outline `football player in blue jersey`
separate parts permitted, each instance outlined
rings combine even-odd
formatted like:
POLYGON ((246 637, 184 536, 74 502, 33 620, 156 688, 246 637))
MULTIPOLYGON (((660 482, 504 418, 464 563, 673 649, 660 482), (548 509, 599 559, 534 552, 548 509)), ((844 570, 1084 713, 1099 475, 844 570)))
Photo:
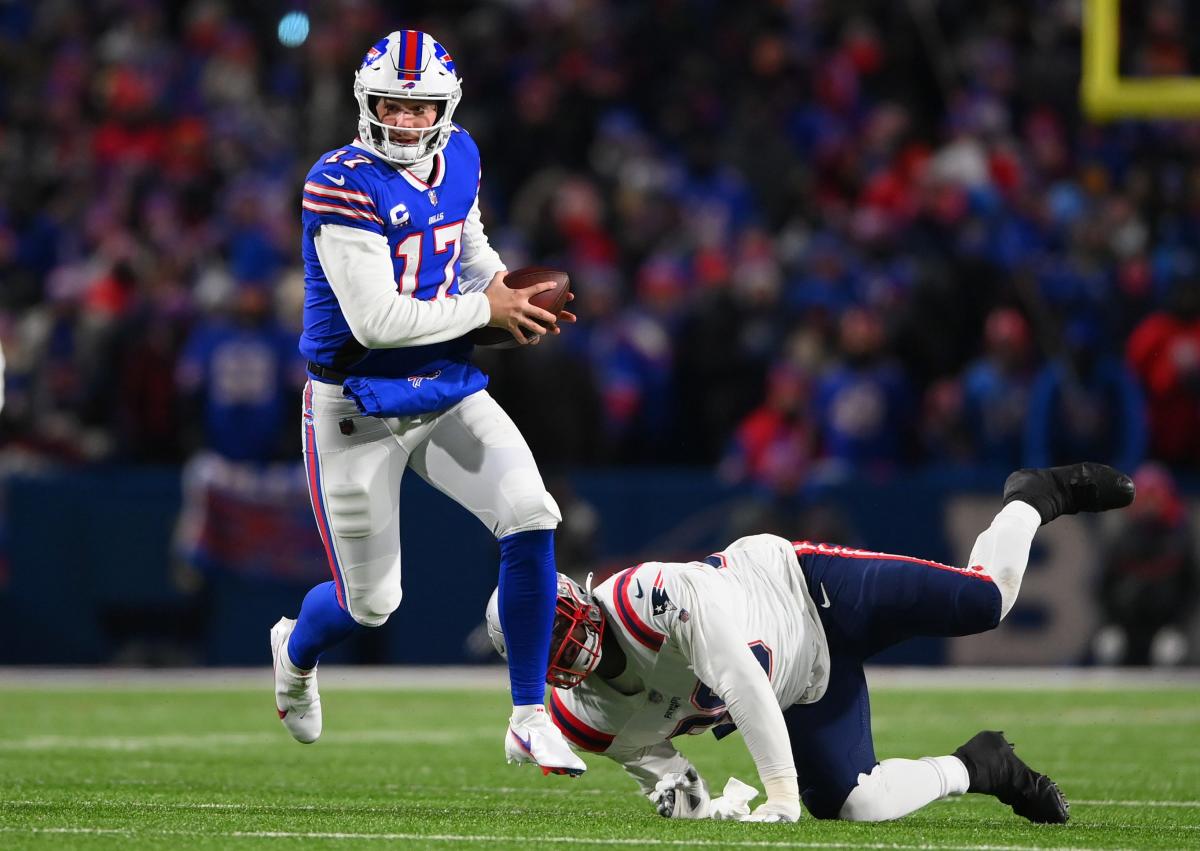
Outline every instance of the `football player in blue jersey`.
MULTIPOLYGON (((484 234, 479 211, 480 157, 477 145, 452 119, 462 93, 454 62, 443 46, 426 33, 406 30, 390 33, 369 49, 354 79, 359 110, 358 138, 321 156, 305 178, 302 207, 306 299, 300 348, 309 368, 303 401, 303 439, 310 494, 333 579, 307 593, 297 619, 282 618, 271 630, 277 710, 287 730, 301 742, 315 742, 322 730, 322 715, 315 674, 321 653, 359 629, 381 626, 402 601, 398 516, 401 478, 407 467, 473 513, 498 539, 500 548, 499 607, 508 639, 513 712, 504 738, 508 761, 537 763, 547 773, 579 775, 585 768, 544 712, 544 680, 556 594, 553 536, 561 515, 520 432, 486 390, 487 378, 470 360, 472 345, 463 336, 481 326, 505 327, 521 345, 535 343, 546 333, 559 333, 555 315, 529 304, 531 296, 554 287, 551 281, 515 291, 502 284, 506 269, 484 234)), ((576 318, 565 310, 557 319, 570 323, 576 318)))

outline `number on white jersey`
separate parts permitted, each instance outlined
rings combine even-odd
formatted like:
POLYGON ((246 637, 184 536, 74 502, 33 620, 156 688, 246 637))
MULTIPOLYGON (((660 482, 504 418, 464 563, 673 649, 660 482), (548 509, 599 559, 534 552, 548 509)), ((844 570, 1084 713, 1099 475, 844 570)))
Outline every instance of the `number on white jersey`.
MULTIPOLYGON (((726 712, 726 703, 704 682, 699 682, 691 698, 692 704, 703 713, 682 718, 668 738, 702 731, 720 722, 726 712)), ((763 641, 759 640, 749 644, 749 648, 770 680, 773 673, 773 651, 763 641)))

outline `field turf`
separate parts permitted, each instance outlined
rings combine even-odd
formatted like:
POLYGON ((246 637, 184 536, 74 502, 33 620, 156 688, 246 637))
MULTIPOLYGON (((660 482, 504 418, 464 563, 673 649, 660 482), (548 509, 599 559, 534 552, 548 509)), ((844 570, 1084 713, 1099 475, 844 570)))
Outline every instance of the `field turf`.
MULTIPOLYGON (((588 774, 578 779, 542 776, 536 768, 504 765, 501 748, 507 696, 491 684, 479 690, 324 686, 326 736, 312 747, 293 743, 275 718, 266 670, 257 689, 240 679, 231 687, 198 687, 142 680, 132 685, 56 685, 0 680, 0 849, 271 848, 721 848, 1200 848, 1200 688, 1031 688, 1022 690, 875 688, 873 698, 877 753, 882 757, 947 753, 981 728, 1003 729, 1029 763, 1055 778, 1073 804, 1068 826, 1030 826, 993 799, 972 795, 937 803, 898 822, 870 826, 805 819, 794 825, 674 822, 659 818, 615 764, 591 754, 588 774)), ((736 735, 718 743, 708 735, 677 740, 718 790, 730 774, 759 786, 747 753, 736 735)))

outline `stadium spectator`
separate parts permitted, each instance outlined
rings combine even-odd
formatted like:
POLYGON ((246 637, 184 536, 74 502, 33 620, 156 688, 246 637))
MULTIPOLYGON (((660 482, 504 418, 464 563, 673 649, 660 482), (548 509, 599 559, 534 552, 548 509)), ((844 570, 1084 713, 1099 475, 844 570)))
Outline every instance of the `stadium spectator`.
POLYGON ((1180 280, 1172 287, 1166 308, 1147 317, 1135 328, 1128 341, 1126 352, 1129 365, 1139 380, 1147 395, 1151 455, 1168 463, 1193 467, 1200 463, 1200 278, 1189 277, 1180 280))
POLYGON ((1182 663, 1189 656, 1187 625, 1200 597, 1200 587, 1193 532, 1187 516, 1187 510, 1170 472, 1159 463, 1146 463, 1133 475, 1138 499, 1105 538, 1103 567, 1096 591, 1103 623, 1092 640, 1092 657, 1100 664, 1172 666, 1182 663))
POLYGON ((985 353, 968 365, 963 378, 964 417, 971 431, 977 460, 982 464, 1001 468, 1018 466, 1020 461, 1025 418, 1032 375, 1033 352, 1029 325, 1022 315, 1014 308, 997 308, 988 316, 984 330, 985 353))
POLYGON ((1064 463, 1083 457, 1092 457, 1134 470, 1143 458, 1146 438, 1144 402, 1136 381, 1123 362, 1107 350, 1103 332, 1095 319, 1077 318, 1068 322, 1064 332, 1065 351, 1043 367, 1032 383, 1026 425, 1023 463, 1027 466, 1043 466, 1064 463))
POLYGON ((295 348, 295 332, 280 325, 273 315, 269 291, 252 284, 240 284, 228 297, 230 307, 196 323, 180 357, 177 383, 193 415, 187 421, 199 425, 201 433, 192 437, 191 449, 206 448, 229 460, 262 463, 291 458, 297 452, 298 436, 293 427, 293 400, 304 382, 304 370, 295 348))
POLYGON ((912 432, 913 400, 909 384, 900 366, 887 356, 885 333, 882 318, 874 312, 861 308, 850 308, 842 317, 839 330, 841 360, 819 381, 814 407, 823 458, 836 468, 848 472, 854 470, 872 471, 889 470, 907 459, 912 432))
POLYGON ((763 494, 773 498, 788 499, 802 488, 816 453, 816 440, 810 411, 812 379, 804 370, 788 362, 781 362, 773 367, 769 376, 766 400, 739 424, 720 466, 721 475, 731 482, 751 482, 763 494))
MULTIPOLYGON (((1197 184, 1187 177, 1195 126, 1127 123, 1102 129, 1077 120, 1079 18, 1067 9, 987 0, 970 10, 939 9, 937 51, 905 6, 830 3, 553 6, 487 5, 452 21, 431 5, 405 7, 414 25, 434 14, 451 48, 481 57, 461 119, 491 156, 482 204, 496 241, 533 261, 560 264, 574 273, 586 332, 555 347, 589 363, 605 405, 608 445, 577 444, 561 462, 717 464, 738 422, 763 403, 767 370, 797 333, 822 334, 849 310, 866 309, 886 316, 896 373, 913 398, 950 402, 958 379, 968 422, 982 426, 981 463, 1011 459, 1014 437, 990 417, 975 418, 982 404, 1017 415, 1019 375, 990 390, 979 329, 1023 287, 1054 310, 1100 314, 1120 347, 1146 313, 1166 310, 1166 281, 1196 274, 1197 184), (638 48, 644 31, 660 34, 653 52, 638 48)), ((4 441, 62 460, 97 459, 178 463, 185 455, 159 391, 180 356, 180 337, 203 310, 211 280, 225 276, 274 288, 294 272, 299 176, 316 154, 339 141, 328 134, 352 121, 340 82, 359 62, 360 44, 392 14, 381 3, 340 0, 313 9, 309 41, 290 49, 277 39, 278 9, 270 4, 37 3, 15 0, 0 15, 0 127, 0 311, 10 331, 11 409, 4 441), (114 374, 130 384, 116 410, 105 392, 114 374)), ((1157 3, 1151 12, 1123 16, 1122 61, 1138 73, 1173 73, 1189 64, 1181 9, 1157 3)), ((1198 451, 1178 442, 1200 430, 1180 423, 1186 382, 1130 360, 1151 402, 1152 455, 1193 465, 1198 451)), ((938 459, 940 415, 902 451, 885 450, 891 465, 938 459)), ((504 380, 532 385, 534 378, 512 368, 504 380)), ((853 455, 838 438, 828 452, 853 455)))

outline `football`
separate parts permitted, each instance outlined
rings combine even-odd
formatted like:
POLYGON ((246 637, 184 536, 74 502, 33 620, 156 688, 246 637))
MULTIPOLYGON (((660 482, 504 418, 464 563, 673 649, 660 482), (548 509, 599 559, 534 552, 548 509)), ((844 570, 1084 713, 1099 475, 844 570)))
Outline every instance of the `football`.
MULTIPOLYGON (((570 281, 567 272, 536 266, 530 266, 509 272, 504 279, 504 284, 511 289, 522 289, 546 281, 552 281, 556 284, 555 288, 538 294, 530 300, 533 305, 546 310, 558 316, 565 307, 570 289, 570 281)), ((494 348, 514 348, 519 344, 506 329, 495 327, 485 327, 474 330, 465 336, 472 344, 494 348)))

